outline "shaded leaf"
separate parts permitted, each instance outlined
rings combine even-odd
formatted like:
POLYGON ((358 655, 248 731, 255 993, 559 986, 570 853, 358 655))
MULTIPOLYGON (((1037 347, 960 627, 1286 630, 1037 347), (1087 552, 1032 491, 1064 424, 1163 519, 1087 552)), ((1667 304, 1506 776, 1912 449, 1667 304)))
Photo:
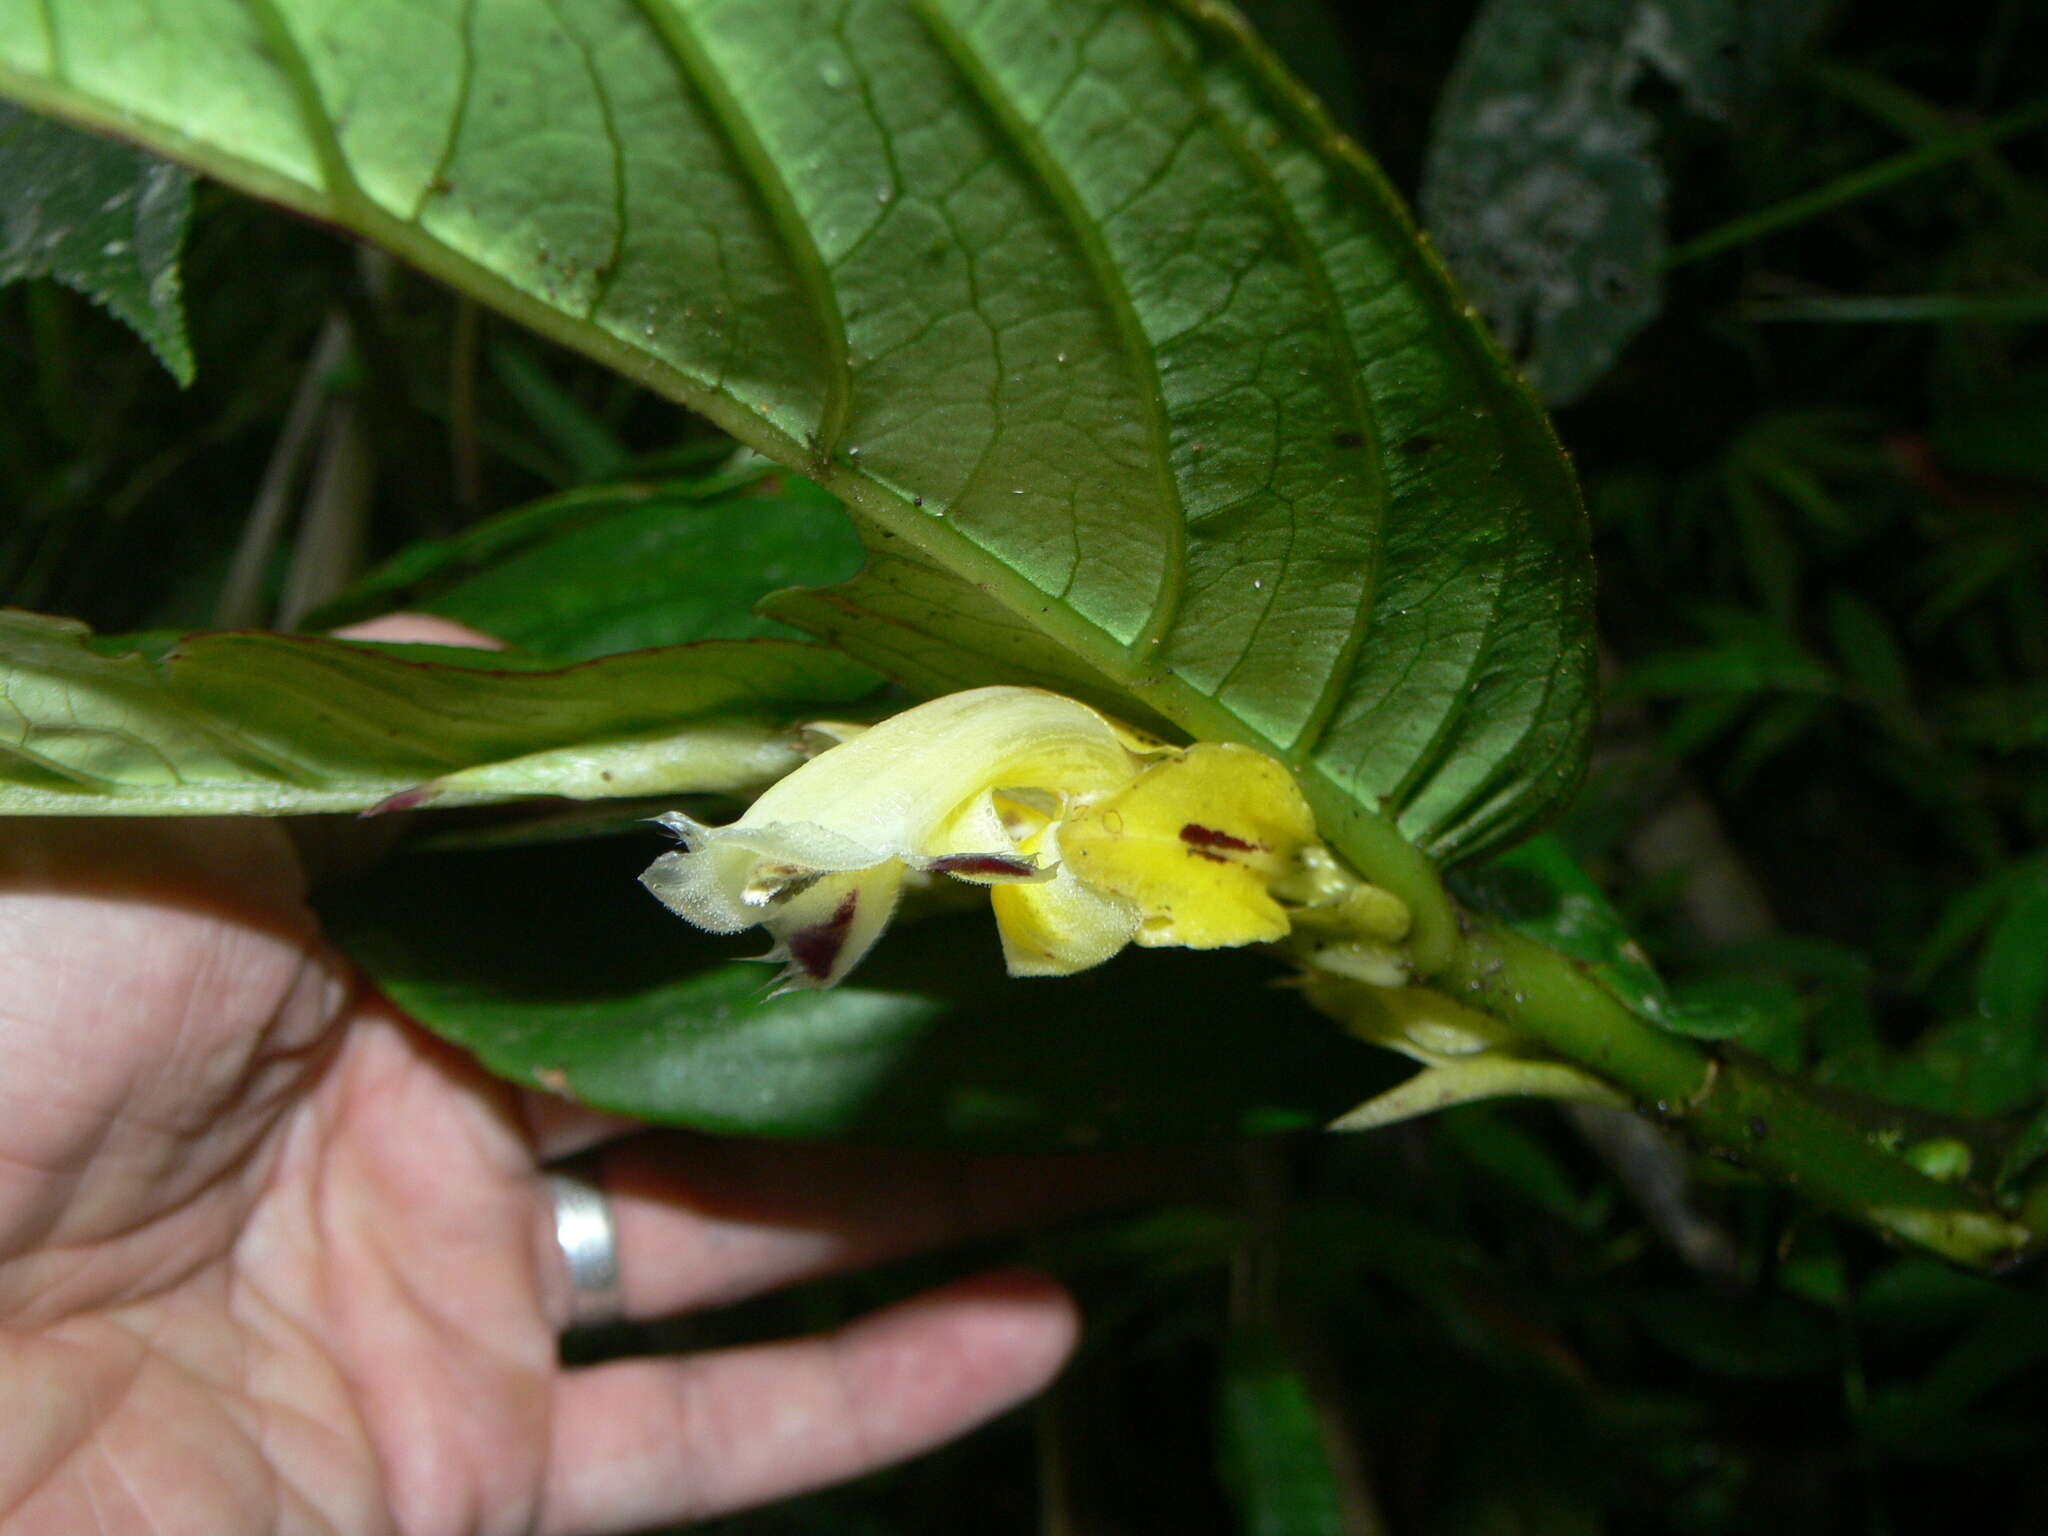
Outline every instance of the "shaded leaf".
POLYGON ((52 277, 105 307, 140 335, 179 384, 191 384, 195 367, 185 327, 179 263, 191 210, 191 174, 128 146, 94 136, 0 102, 0 285, 34 277, 52 277))
POLYGON ((1959 693, 1948 701, 1950 729, 1958 739, 2007 753, 2048 745, 2048 681, 2029 681, 2011 684, 1996 684, 1959 693))
POLYGON ((1980 1012, 1946 1020, 1925 1032, 1910 1054, 1895 1060, 1879 1079, 1884 1096, 1894 1101, 1948 1114, 1986 1117, 2014 1114, 2029 1106, 2048 1090, 2048 1061, 2043 1060, 2038 1026, 1980 1012))
POLYGON ((1347 1522, 1342 1488, 1332 1469, 1316 1403, 1305 1379, 1294 1367, 1277 1337, 1268 1329, 1247 1322, 1234 1329, 1226 1345, 1218 1420, 1220 1469, 1240 1513, 1240 1529, 1249 1536, 1346 1536, 1353 1527, 1347 1522))
POLYGON ((1822 701, 1809 697, 1794 696, 1767 700, 1755 713, 1736 743, 1725 771, 1725 780, 1730 787, 1739 787, 1760 769, 1792 745, 1818 723, 1823 713, 1822 701))
POLYGON ((1936 423, 1933 440, 1943 459, 1957 468, 1977 474, 2008 477, 2048 485, 2048 368, 2024 369, 1991 390, 1987 398, 1971 402, 1970 408, 1946 411, 1936 423))
POLYGON ((1253 955, 1134 952, 1106 967, 1060 982, 1006 980, 989 912, 899 923, 853 979, 831 990, 766 997, 772 970, 734 957, 760 948, 748 939, 718 940, 681 926, 636 879, 659 846, 636 836, 529 849, 412 856, 324 899, 323 912, 337 941, 406 1011, 498 1072, 604 1108, 664 1122, 748 1134, 1049 1148, 1279 1132, 1321 1125, 1381 1071, 1373 1056, 1270 984, 1271 967, 1253 955))
POLYGON ((1911 703, 1912 683, 1904 652, 1890 623, 1874 605, 1850 591, 1831 592, 1826 612, 1835 652, 1841 668, 1871 700, 1885 704, 1906 705, 1911 703))
POLYGON ((1665 983, 1595 880, 1574 860, 1557 837, 1537 836, 1480 870, 1462 873, 1454 884, 1462 899, 1580 964, 1629 1010, 1674 1032, 1708 1039, 1739 1038, 1770 1018, 1754 1009, 1751 998, 1715 995, 1709 989, 1682 1000, 1665 983))
POLYGON ((2002 1193, 2010 1191, 2048 1155, 2048 1105, 2044 1105, 2029 1118, 2002 1155, 1995 1176, 1995 1187, 2002 1193))
MULTIPOLYGON (((1862 1417, 1863 1430, 1881 1443, 1925 1455, 1966 1454, 1989 1437, 1990 1424, 1972 1417, 1985 1406, 1982 1400, 2017 1376, 2035 1373, 2048 1356, 2048 1318, 2037 1308, 2008 1302, 1974 1325, 1918 1382, 1893 1386, 1874 1394, 1862 1417)), ((2001 1425, 2009 1444, 2018 1428, 2020 1446, 2034 1440, 2030 1426, 2001 1425)))
POLYGON ((2036 1040, 2048 1026, 2048 870, 2035 868, 2018 884, 1988 937, 1978 975, 1979 1006, 1983 1013, 2036 1040))
MULTIPOLYGON (((1529 1133, 1515 1116, 1490 1109, 1471 1108, 1445 1115, 1439 1122, 1441 1133, 1470 1163, 1519 1198, 1583 1232, 1591 1232, 1602 1219, 1607 1202, 1603 1195, 1582 1192, 1579 1181, 1541 1139, 1529 1133)), ((1610 1092, 1606 1101, 1621 1106, 1620 1097, 1610 1092)))
POLYGON ((1982 880, 1965 887, 1948 900, 1912 967, 1914 986, 1924 988, 1937 971, 1994 922, 2021 889, 2048 877, 2048 860, 2039 856, 2011 863, 1982 880))
POLYGON ((759 461, 712 479, 606 486, 577 490, 485 520, 451 538, 411 547, 307 620, 307 627, 323 630, 400 608, 441 614, 540 654, 577 659, 701 640, 796 635, 794 630, 754 612, 764 595, 797 582, 831 582, 858 565, 859 543, 834 498, 795 476, 770 479, 759 461))
POLYGON ((1842 1338, 1838 1326, 1826 1312, 1788 1298, 1755 1296, 1738 1299, 1703 1293, 1662 1292, 1633 1297, 1630 1310, 1646 1332, 1694 1366, 1718 1374, 1770 1377, 1795 1375, 1828 1367, 1841 1354, 1842 1338))
POLYGON ((1871 1329, 1904 1331, 1950 1327, 2012 1303, 2012 1294, 1994 1281, 1925 1257, 1901 1257, 1878 1271, 1862 1286, 1855 1300, 1855 1315, 1859 1323, 1871 1329))
POLYGON ((1720 118, 1757 94, 1821 9, 1813 0, 1563 0, 1541 5, 1491 0, 1475 19, 1438 107, 1421 195, 1425 219, 1453 268, 1547 401, 1565 403, 1586 392, 1660 308, 1666 178, 1652 151, 1657 123, 1638 101, 1645 82, 1662 79, 1678 89, 1692 110, 1720 118))
POLYGON ((1691 616, 1710 639, 1701 647, 1655 653, 1632 665, 1617 685, 1617 694, 1685 697, 1702 694, 1778 692, 1818 696, 1832 696, 1839 687, 1831 670, 1802 646, 1796 636, 1768 616, 1719 606, 1696 609, 1691 616))
POLYGON ((755 788, 801 761, 786 731, 792 720, 841 709, 874 689, 874 674, 821 647, 770 640, 665 648, 566 667, 508 653, 252 633, 95 640, 82 624, 0 609, 0 814, 272 814, 369 809, 397 793, 458 773, 468 778, 435 798, 455 804, 552 793, 583 796, 755 788))
POLYGON ((488 352, 492 372, 579 483, 595 482, 618 477, 628 464, 630 453, 615 433, 551 378, 530 350, 507 340, 494 341, 488 352))

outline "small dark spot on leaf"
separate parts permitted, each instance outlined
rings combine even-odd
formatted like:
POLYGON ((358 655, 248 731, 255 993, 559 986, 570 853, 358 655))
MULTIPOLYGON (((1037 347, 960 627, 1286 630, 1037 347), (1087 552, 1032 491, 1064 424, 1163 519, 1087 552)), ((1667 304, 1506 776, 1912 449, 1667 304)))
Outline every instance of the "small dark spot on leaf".
POLYGON ((1439 445, 1440 439, 1434 435, 1426 432, 1421 432, 1412 435, 1402 442, 1401 451, 1410 458, 1419 457, 1431 451, 1439 445))
POLYGON ((1331 441, 1334 446, 1345 449, 1359 449, 1364 447, 1366 442, 1365 435, 1360 431, 1347 429, 1332 433, 1331 441))

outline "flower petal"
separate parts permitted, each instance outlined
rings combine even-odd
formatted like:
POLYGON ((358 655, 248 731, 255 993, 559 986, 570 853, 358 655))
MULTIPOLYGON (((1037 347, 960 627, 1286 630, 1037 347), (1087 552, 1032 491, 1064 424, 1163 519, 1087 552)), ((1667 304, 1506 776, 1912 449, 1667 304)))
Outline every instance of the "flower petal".
POLYGON ((1063 867, 1042 884, 1001 884, 990 892, 1009 973, 1014 976, 1046 976, 1071 974, 1105 962, 1131 941, 1139 926, 1139 909, 1125 898, 1091 887, 1063 867))
POLYGON ((661 818, 688 839, 684 849, 659 857, 641 877, 643 884, 674 912, 709 932, 732 933, 759 924, 778 941, 765 959, 787 961, 781 989, 829 986, 841 978, 873 945, 892 914, 900 891, 904 865, 888 858, 859 869, 819 869, 794 862, 778 862, 741 841, 721 838, 732 828, 703 828, 678 814, 661 818))
POLYGON ((830 987, 840 980, 863 958, 881 934, 894 910, 902 885, 903 865, 893 859, 870 869, 827 874, 773 904, 759 920, 778 941, 766 958, 788 962, 778 979, 777 992, 830 987))
POLYGON ((711 932, 734 933, 761 921, 766 903, 820 873, 868 869, 889 860, 889 851, 866 848, 828 828, 807 823, 735 824, 724 827, 708 827, 681 813, 672 812, 655 819, 679 837, 683 847, 660 858, 642 875, 642 883, 677 914, 711 932))
POLYGON ((1127 784, 1144 760, 1120 729, 1087 705, 1042 690, 1002 686, 971 690, 933 700, 891 717, 827 750, 766 790, 734 826, 751 827, 797 822, 830 829, 853 843, 893 856, 1002 851, 1009 841, 941 844, 941 833, 963 813, 993 789, 1043 786, 1070 793, 1101 793, 1127 784))
MULTIPOLYGON (((820 727, 816 734, 838 741, 771 787, 732 825, 710 828, 678 813, 661 818, 684 843, 642 876, 649 888, 680 915, 711 931, 732 932, 758 923, 775 934, 786 986, 829 986, 869 949, 895 906, 907 870, 989 886, 1012 974, 1062 975, 1101 963, 1129 942, 1213 947, 1277 938, 1288 932, 1288 916, 1272 893, 1275 880, 1306 877, 1301 851, 1315 840, 1312 820, 1286 768, 1247 748, 1211 743, 1179 751, 1065 697, 1030 688, 989 687, 933 700, 870 727, 820 727)), ((1309 895, 1321 901, 1322 885, 1308 880, 1309 895)))
POLYGON ((1271 885, 1288 874, 1315 837, 1314 818, 1287 768, 1254 749, 1226 743, 1201 743, 1145 769, 1126 789, 1072 811, 1058 830, 1064 863, 1090 885, 1128 899, 1143 912, 1135 942, 1147 946, 1221 947, 1278 940, 1289 932, 1289 916, 1271 894, 1271 885))

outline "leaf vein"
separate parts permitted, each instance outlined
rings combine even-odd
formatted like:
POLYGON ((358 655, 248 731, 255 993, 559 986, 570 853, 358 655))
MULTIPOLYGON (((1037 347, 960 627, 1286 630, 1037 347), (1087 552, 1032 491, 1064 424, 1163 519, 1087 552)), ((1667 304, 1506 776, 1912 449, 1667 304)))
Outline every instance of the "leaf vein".
POLYGON ((69 79, 68 72, 64 64, 53 0, 38 0, 38 12, 42 20, 46 50, 50 61, 52 76, 59 79, 69 79))
POLYGON ((1182 604, 1187 575, 1186 511, 1181 489, 1171 467, 1169 425, 1156 352, 1146 334, 1127 283, 1070 175, 1045 143, 1042 135, 1015 110, 957 23, 932 0, 911 0, 911 7, 939 48, 948 56, 996 129, 1022 158, 1082 254, 1129 359, 1144 411, 1167 529, 1166 557, 1152 609, 1125 652, 1142 667, 1149 666, 1157 641, 1172 629, 1182 604))
POLYGON ((475 23, 477 0, 464 0, 460 21, 461 67, 445 140, 429 178, 423 186, 405 222, 417 226, 424 215, 427 200, 446 187, 450 170, 468 111, 475 73, 476 56, 475 23))
POLYGON ((811 448, 819 461, 829 463, 843 434, 849 413, 852 382, 845 316, 815 237, 797 207, 790 186, 674 0, 632 0, 635 7, 650 24, 683 85, 691 91, 746 172, 748 185, 776 230, 820 325, 828 353, 825 395, 811 448))
POLYGON ((323 189, 332 203, 350 208, 367 209, 370 202, 361 192, 300 44, 274 0, 240 0, 273 52, 276 66, 285 77, 326 184, 323 189))
MULTIPOLYGON (((1373 475, 1375 537, 1371 538, 1361 591, 1346 636, 1330 663, 1325 683, 1284 755, 1292 767, 1304 764, 1327 729, 1351 680, 1354 660, 1370 624, 1385 542, 1384 532, 1389 500, 1379 422, 1366 388, 1347 313, 1320 252, 1269 161, 1254 148, 1240 126, 1218 107, 1197 71, 1182 62, 1155 15, 1147 11, 1145 19, 1210 126, 1247 171, 1267 192, 1267 205, 1275 211, 1282 232, 1330 319, 1329 340, 1338 351, 1343 394, 1366 441, 1373 475)), ((1242 658, 1216 689, 1220 696, 1243 663, 1242 658)), ((1296 506, 1288 502, 1290 524, 1298 528, 1296 506)), ((1287 560, 1291 565, 1295 540, 1290 539, 1287 560)))
POLYGON ((601 312, 624 261, 630 230, 630 213, 625 146, 618 129, 614 105, 589 41, 571 24, 560 0, 547 0, 565 34, 572 39, 583 59, 611 151, 615 226, 609 252, 600 265, 590 301, 582 318, 593 323, 601 312))

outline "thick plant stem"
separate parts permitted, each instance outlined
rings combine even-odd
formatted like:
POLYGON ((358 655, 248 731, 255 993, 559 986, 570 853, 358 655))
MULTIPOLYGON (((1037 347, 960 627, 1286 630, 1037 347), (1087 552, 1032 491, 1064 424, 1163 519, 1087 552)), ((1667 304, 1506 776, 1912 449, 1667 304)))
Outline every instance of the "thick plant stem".
POLYGON ((1639 1019, 1569 958, 1485 919, 1467 916, 1453 958, 1432 985, 1508 1024, 1520 1038, 1617 1085, 1649 1113, 1689 1134, 1708 1152, 1795 1186, 1817 1201, 1972 1268, 1996 1268, 2015 1260, 2036 1242, 2036 1233, 2001 1211, 1986 1192, 1972 1183, 1931 1178, 1910 1159, 1912 1133, 1904 1123, 1869 1125, 1755 1062, 1717 1052, 1639 1019))

